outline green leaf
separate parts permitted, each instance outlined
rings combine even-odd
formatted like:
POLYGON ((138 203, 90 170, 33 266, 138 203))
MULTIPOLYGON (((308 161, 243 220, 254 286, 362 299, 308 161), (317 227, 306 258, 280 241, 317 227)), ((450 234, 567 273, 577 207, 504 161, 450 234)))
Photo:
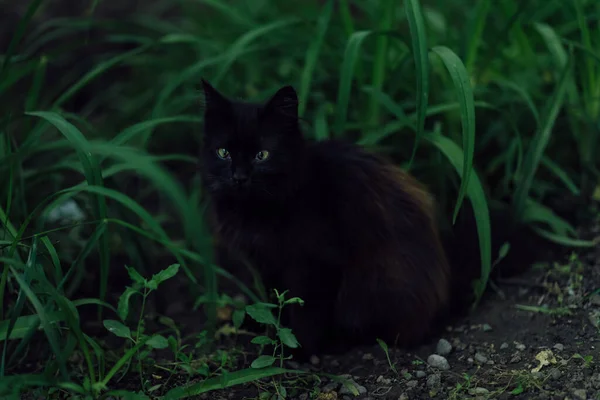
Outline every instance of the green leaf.
POLYGON ((15 279, 34 308, 39 318, 51 348, 55 355, 58 361, 60 371, 63 379, 68 381, 68 376, 65 359, 60 345, 58 331, 54 325, 51 322, 45 308, 38 297, 23 277, 18 272, 12 265, 9 268, 15 279))
POLYGON ((388 345, 382 340, 378 338, 376 338, 376 340, 382 349, 385 353, 388 353, 388 345))
POLYGON ((155 349, 163 349, 168 347, 169 345, 168 340, 164 337, 160 335, 154 335, 145 343, 149 346, 155 349))
POLYGON ((316 33, 310 45, 307 50, 306 54, 304 67, 302 72, 301 81, 299 92, 299 104, 298 115, 303 116, 305 111, 311 84, 315 67, 318 61, 325 35, 330 22, 333 9, 334 1, 332 0, 327 0, 318 19, 316 33))
POLYGON ((409 170, 412 165, 421 139, 424 133, 425 120, 428 106, 429 90, 429 58, 426 29, 420 2, 419 0, 405 0, 404 4, 410 31, 412 46, 413 57, 417 74, 416 91, 417 96, 416 100, 417 104, 417 132, 409 165, 409 170))
POLYGON ((251 340, 251 343, 261 345, 272 345, 277 343, 272 339, 266 336, 257 336, 251 340))
POLYGON ((355 66, 359 55, 362 42, 373 32, 369 31, 359 31, 353 33, 348 40, 345 51, 340 75, 336 106, 334 129, 334 134, 337 138, 343 136, 345 125, 347 121, 348 107, 350 100, 351 89, 355 66))
POLYGON ((144 285, 146 281, 146 279, 141 276, 135 269, 128 266, 124 266, 127 270, 130 277, 133 281, 142 285, 144 285))
POLYGON ((297 304, 304 305, 304 300, 298 297, 294 297, 289 299, 284 302, 285 305, 293 304, 297 304))
POLYGON ((273 356, 265 355, 261 355, 251 363, 251 368, 258 369, 265 368, 271 366, 276 360, 273 356))
MULTIPOLYGON (((8 339, 23 339, 30 329, 40 329, 40 319, 36 314, 32 315, 21 316, 17 318, 8 339)), ((51 313, 47 313, 48 319, 48 323, 54 325, 65 320, 61 312, 53 312, 51 313)), ((0 341, 4 341, 8 338, 6 337, 10 321, 8 320, 0 321, 0 341)))
POLYGON ((453 223, 455 222, 465 196, 469 182, 472 169, 475 145, 475 112, 474 99, 469 77, 464 65, 458 56, 448 48, 443 46, 436 46, 431 50, 440 57, 447 69, 453 81, 459 100, 461 112, 463 149, 463 167, 461 184, 453 216, 453 223))
MULTIPOLYGON (((179 270, 180 265, 178 264, 174 264, 172 265, 171 265, 165 269, 154 275, 152 277, 150 281, 151 282, 155 283, 156 285, 157 286, 163 282, 175 276, 179 270)), ((156 290, 156 287, 152 288, 156 290)))
MULTIPOLYGON (((491 270, 492 259, 491 252, 491 225, 486 195, 482 185, 475 171, 474 170, 467 189, 467 195, 472 205, 477 225, 477 230, 479 243, 481 264, 481 278, 475 282, 475 293, 476 297, 475 304, 478 303, 486 288, 491 270)), ((438 148, 446 157, 459 173, 464 170, 463 162, 464 158, 460 147, 450 139, 438 133, 424 135, 424 137, 438 148)))
POLYGON ((264 303, 258 303, 246 306, 246 313, 253 319, 257 322, 264 324, 276 326, 276 320, 273 315, 270 309, 266 307, 264 303))
POLYGON ((119 337, 131 339, 131 332, 129 328, 118 321, 114 320, 104 320, 103 323, 104 327, 110 332, 114 334, 119 337))
POLYGON ((129 302, 131 297, 135 294, 140 294, 139 291, 131 287, 127 287, 123 293, 120 297, 118 302, 117 313, 122 320, 126 320, 129 312, 129 302))
POLYGON ((228 373, 228 378, 224 383, 219 375, 187 386, 176 387, 165 394, 164 399, 174 400, 196 396, 200 394, 243 384, 278 375, 293 373, 298 374, 305 374, 305 371, 287 369, 274 367, 270 367, 260 369, 250 368, 228 373))
POLYGON ((220 81, 224 78, 226 73, 228 72, 235 60, 239 58, 250 44, 258 39, 267 35, 274 35, 273 31, 284 28, 301 21, 297 18, 289 18, 287 19, 279 19, 268 24, 257 27, 245 33, 232 44, 227 52, 227 57, 225 61, 221 63, 219 72, 213 81, 214 85, 218 85, 220 81))
POLYGON ((533 181, 547 146, 550 140, 555 123, 561 109, 562 109, 569 80, 573 58, 569 57, 565 66, 562 71, 562 75, 556 87, 552 96, 549 100, 541 125, 534 136, 526 154, 523 169, 523 178, 518 182, 514 196, 513 204, 515 217, 517 222, 521 221, 524 213, 533 181))
POLYGON ((297 339, 294 334, 293 334, 291 329, 287 328, 282 328, 277 331, 277 334, 281 340, 282 343, 291 348, 297 348, 299 347, 299 343, 297 339))

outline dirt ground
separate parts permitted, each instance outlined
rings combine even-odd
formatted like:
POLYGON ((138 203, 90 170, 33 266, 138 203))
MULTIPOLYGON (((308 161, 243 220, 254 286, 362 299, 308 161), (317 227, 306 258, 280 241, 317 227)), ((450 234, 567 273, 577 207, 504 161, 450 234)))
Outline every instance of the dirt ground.
MULTIPOLYGON (((550 263, 537 265, 525 273, 509 280, 497 282, 489 289, 490 293, 473 313, 447 328, 443 335, 413 351, 389 348, 389 359, 379 344, 355 349, 340 356, 324 356, 304 365, 287 362, 287 368, 308 370, 311 374, 277 377, 214 391, 189 398, 215 400, 246 399, 275 400, 274 381, 286 389, 288 399, 346 400, 353 399, 363 400, 452 399, 545 399, 600 400, 600 245, 592 249, 583 249, 550 263), (345 386, 332 376, 342 376, 346 381, 345 386)), ((159 368, 152 371, 146 368, 147 387, 162 386, 154 394, 163 394, 169 389, 202 380, 183 373, 172 375, 159 368)), ((231 371, 247 368, 256 355, 247 353, 247 345, 238 352, 227 346, 220 355, 232 359, 220 367, 231 371)), ((180 326, 197 333, 200 311, 191 314, 188 307, 179 306, 181 313, 174 321, 180 326)), ((110 385, 134 391, 140 391, 140 377, 131 372, 126 378, 110 385)), ((600 217, 585 234, 588 239, 600 236, 600 217)), ((165 364, 174 365, 165 359, 165 364)))
MULTIPOLYGON (((513 279, 499 282, 475 312, 447 329, 443 336, 411 352, 389 348, 389 361, 380 345, 357 349, 340 356, 311 360, 311 364, 301 365, 290 362, 288 367, 309 369, 319 376, 320 381, 283 379, 281 384, 287 388, 287 398, 328 400, 339 399, 477 399, 600 399, 600 247, 579 251, 553 263, 534 266, 530 271, 513 279), (348 380, 346 386, 320 374, 342 375, 348 380), (348 387, 356 388, 357 397, 348 387)), ((239 399, 268 398, 269 386, 254 383, 197 396, 208 399, 239 399)), ((598 225, 590 233, 592 237, 600 234, 600 229, 598 225)))

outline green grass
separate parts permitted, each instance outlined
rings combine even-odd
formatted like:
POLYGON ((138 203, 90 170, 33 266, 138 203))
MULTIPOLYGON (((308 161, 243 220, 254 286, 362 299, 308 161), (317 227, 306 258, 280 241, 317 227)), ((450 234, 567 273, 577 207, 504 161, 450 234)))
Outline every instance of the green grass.
MULTIPOLYGON (((595 242, 578 238, 573 227, 553 210, 549 199, 567 194, 588 198, 598 189, 600 138, 600 6, 593 0, 473 1, 316 1, 292 2, 188 0, 148 2, 133 14, 105 15, 103 2, 95 2, 83 14, 67 17, 69 9, 38 0, 27 3, 0 53, 0 341, 0 395, 7 396, 25 389, 49 397, 71 392, 83 398, 103 398, 123 388, 122 380, 134 376, 144 396, 154 397, 171 389, 169 382, 182 373, 199 384, 173 393, 183 397, 187 389, 198 393, 269 377, 273 384, 266 393, 284 392, 280 354, 265 355, 270 364, 259 369, 239 362, 235 350, 218 348, 212 338, 223 331, 216 306, 234 308, 233 333, 245 314, 246 306, 226 296, 220 286, 231 282, 253 303, 261 302, 255 290, 215 264, 200 199, 202 195, 194 172, 202 120, 200 80, 204 76, 225 92, 248 98, 261 98, 286 83, 297 87, 307 134, 317 140, 341 136, 396 159, 432 188, 450 224, 467 201, 476 214, 482 273, 473 286, 478 301, 486 289, 496 254, 491 253, 489 212, 500 204, 511 210, 516 223, 526 223, 545 239, 568 247, 590 247, 595 242), (148 282, 170 265, 179 265, 177 275, 167 280, 183 282, 186 288, 181 297, 195 299, 204 307, 197 317, 208 322, 190 337, 181 337, 177 320, 153 325, 141 306, 168 290, 148 282), (94 323, 131 333, 115 346, 89 328, 94 323), (57 221, 51 217, 58 208, 76 205, 84 217, 57 221), (19 369, 22 360, 38 352, 40 360, 30 372, 19 369), (151 385, 151 375, 158 371, 168 376, 167 383, 151 385), (158 350, 171 352, 158 359, 158 350)), ((271 338, 283 349, 288 336, 271 338)), ((8 1, 9 10, 20 3, 8 1)))

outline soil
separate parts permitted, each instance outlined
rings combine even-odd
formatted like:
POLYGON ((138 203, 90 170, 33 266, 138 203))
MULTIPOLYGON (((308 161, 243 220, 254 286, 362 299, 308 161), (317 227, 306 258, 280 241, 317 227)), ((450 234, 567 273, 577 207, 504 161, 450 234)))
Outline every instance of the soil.
MULTIPOLYGON (((313 372, 318 379, 300 379, 296 376, 285 376, 279 384, 286 388, 287 398, 328 400, 339 399, 503 399, 600 399, 600 245, 595 248, 578 252, 553 263, 538 265, 516 278, 494 283, 494 288, 476 310, 447 329, 443 336, 410 352, 400 349, 389 349, 389 361, 380 344, 359 348, 342 355, 313 358, 310 364, 300 365, 290 361, 285 366, 313 372), (430 355, 443 353, 449 367, 431 365, 430 355), (448 355, 438 349, 440 339, 447 341, 452 349, 448 355), (323 374, 341 375, 346 381, 346 386, 323 374), (356 396, 347 387, 356 388, 356 396)), ((265 379, 265 384, 250 383, 193 397, 203 399, 277 399, 268 393, 276 393, 272 380, 265 379)), ((598 237, 600 227, 591 232, 592 237, 598 237)), ((248 355, 246 367, 255 356, 248 355)))
MULTIPOLYGON (((600 246, 590 249, 583 249, 561 258, 554 262, 536 265, 526 272, 508 280, 494 281, 488 295, 474 311, 447 328, 443 335, 414 350, 389 349, 389 358, 379 344, 358 348, 341 355, 321 357, 302 366, 287 360, 284 367, 308 371, 303 375, 290 374, 213 391, 188 398, 195 399, 275 399, 276 387, 285 387, 288 399, 348 400, 385 399, 547 399, 600 400, 600 246), (431 365, 440 353, 448 365, 431 365), (336 377, 345 379, 344 385, 336 377)), ((243 342, 243 337, 230 334, 223 341, 225 345, 217 358, 225 361, 221 368, 231 371, 247 368, 256 357, 257 346, 238 345, 239 352, 230 347, 231 341, 243 342)), ((160 396, 172 388, 203 381, 200 377, 182 373, 171 374, 163 369, 144 368, 148 387, 161 387, 153 393, 160 396)), ((179 327, 188 332, 199 332, 201 311, 191 313, 186 305, 179 304, 179 312, 170 315, 179 327)), ((131 373, 119 382, 110 382, 110 389, 140 390, 140 377, 135 373, 131 373)), ((598 220, 583 237, 596 238, 600 237, 600 224, 598 220)), ((122 346, 122 339, 111 336, 118 346, 122 346)), ((173 353, 167 352, 164 358, 171 358, 173 353)), ((148 331, 155 331, 149 322, 148 331)))

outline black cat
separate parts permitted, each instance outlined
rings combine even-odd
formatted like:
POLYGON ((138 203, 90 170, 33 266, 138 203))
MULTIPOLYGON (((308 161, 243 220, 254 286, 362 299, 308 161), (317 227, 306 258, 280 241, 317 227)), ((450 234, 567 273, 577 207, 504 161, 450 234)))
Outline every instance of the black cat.
POLYGON ((381 158, 353 144, 334 140, 311 142, 305 140, 299 127, 296 92, 289 86, 283 87, 265 103, 233 101, 222 95, 207 82, 203 81, 205 95, 204 136, 201 163, 202 178, 209 200, 213 234, 218 246, 225 251, 227 258, 243 258, 258 269, 267 289, 290 290, 290 296, 298 296, 306 300, 304 306, 291 306, 283 321, 295 332, 302 347, 301 357, 316 353, 340 351, 356 344, 375 343, 376 337, 403 348, 420 343, 448 312, 451 297, 457 290, 470 292, 469 282, 479 271, 477 238, 474 229, 467 235, 460 235, 471 248, 468 255, 463 254, 453 238, 446 242, 448 253, 444 250, 436 222, 434 201, 424 187, 410 175, 381 158), (450 271, 447 254, 476 267, 468 271, 464 265, 458 273, 450 271))

